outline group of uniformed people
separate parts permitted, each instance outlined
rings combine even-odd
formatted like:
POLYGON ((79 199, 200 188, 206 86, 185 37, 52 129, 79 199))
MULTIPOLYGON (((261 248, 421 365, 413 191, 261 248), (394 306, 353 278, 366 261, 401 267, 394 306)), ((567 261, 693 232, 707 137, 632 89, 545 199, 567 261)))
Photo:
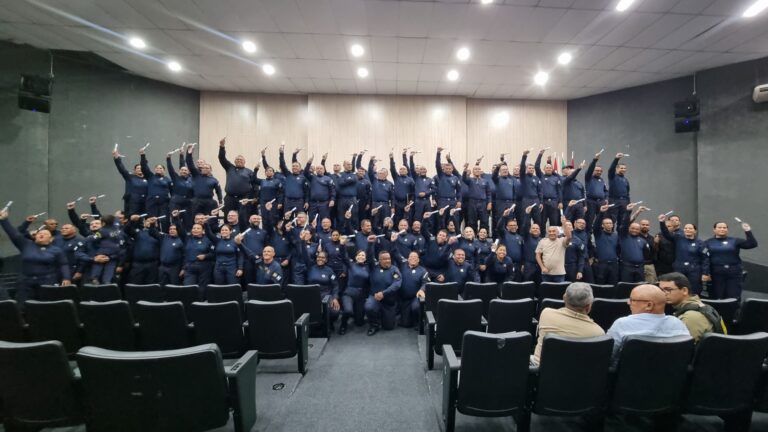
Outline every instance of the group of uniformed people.
POLYGON ((243 155, 227 160, 225 139, 220 140, 218 160, 226 172, 224 194, 207 161, 193 159, 194 144, 167 154, 166 162, 151 169, 142 148, 139 163, 128 173, 115 147, 113 161, 125 181, 124 208, 112 215, 99 212, 96 197, 91 197, 89 213, 76 214, 77 201, 66 204, 71 223, 58 227, 57 221, 49 218, 37 231, 28 231, 37 218, 30 215, 20 227, 10 226, 7 208, 0 211, 0 224, 21 253, 23 268, 17 298, 22 304, 41 284, 122 283, 196 284, 202 289, 209 284, 319 284, 324 295, 329 295, 332 318, 342 317, 338 332, 345 333, 349 319, 362 326, 367 315, 370 335, 397 325, 414 326, 426 282, 457 282, 460 292, 466 282, 542 281, 542 267, 537 260, 537 247, 544 229, 564 225, 570 234, 565 254, 565 275, 544 274, 544 279, 600 283, 655 281, 656 272, 680 271, 690 279, 697 295, 705 282, 711 282, 710 298, 740 297, 742 268, 738 251, 758 246, 748 224, 741 224, 747 239, 730 238, 726 222, 716 222, 712 239, 700 241, 695 224, 682 226, 676 215, 660 215, 660 234, 651 236, 649 220, 635 221, 648 208, 630 200, 630 187, 620 152, 610 164, 607 183, 598 164, 602 151, 589 163, 583 183, 577 177, 586 164, 564 166, 561 175, 547 159, 542 170, 543 149, 532 164, 527 162, 529 151, 510 169, 503 153, 490 174, 481 170, 481 158, 459 171, 443 148, 437 147, 434 176, 428 177, 426 167, 414 163, 415 152, 402 151, 402 165, 397 167, 393 153, 389 153, 389 172, 373 155, 364 169, 364 150, 326 173, 326 154, 315 167, 311 156, 302 168, 295 149, 288 168, 283 145, 279 153, 279 171, 269 165, 262 150, 262 163, 249 170, 243 155), (173 167, 172 156, 179 151, 178 168, 173 167), (257 175, 263 165, 264 179, 257 175))

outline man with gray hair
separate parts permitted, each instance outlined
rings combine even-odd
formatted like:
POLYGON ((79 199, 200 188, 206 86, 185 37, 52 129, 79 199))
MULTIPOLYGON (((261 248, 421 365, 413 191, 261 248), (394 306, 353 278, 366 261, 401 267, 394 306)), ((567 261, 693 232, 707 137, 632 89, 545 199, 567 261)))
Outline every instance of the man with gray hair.
POLYGON ((558 309, 547 308, 542 311, 539 320, 537 345, 531 359, 532 364, 538 366, 541 360, 541 352, 544 339, 547 334, 552 334, 570 337, 591 337, 604 335, 605 331, 588 316, 594 299, 591 285, 580 282, 576 282, 569 285, 563 297, 565 307, 558 309))

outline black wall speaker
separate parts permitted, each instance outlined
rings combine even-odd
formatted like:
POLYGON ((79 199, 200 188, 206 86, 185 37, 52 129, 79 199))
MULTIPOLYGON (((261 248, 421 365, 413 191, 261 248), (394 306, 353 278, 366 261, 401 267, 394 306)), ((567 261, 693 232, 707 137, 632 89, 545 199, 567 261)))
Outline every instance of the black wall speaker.
POLYGON ((675 132, 678 133, 694 132, 699 130, 700 126, 700 104, 698 98, 690 98, 683 101, 675 102, 674 104, 675 126, 675 132))
POLYGON ((21 75, 20 79, 18 95, 18 105, 20 109, 28 110, 36 112, 49 113, 50 109, 52 87, 53 83, 51 78, 47 77, 27 75, 21 75))

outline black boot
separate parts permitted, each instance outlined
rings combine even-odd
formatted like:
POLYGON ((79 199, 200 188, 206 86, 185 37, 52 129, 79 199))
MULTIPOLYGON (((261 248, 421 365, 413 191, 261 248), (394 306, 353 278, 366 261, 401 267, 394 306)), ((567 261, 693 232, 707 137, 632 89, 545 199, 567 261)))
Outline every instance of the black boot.
POLYGON ((379 330, 379 328, 377 327, 373 327, 373 326, 369 328, 367 334, 368 336, 372 336, 376 334, 379 330))
POLYGON ((344 335, 346 333, 347 329, 347 320, 343 320, 340 324, 338 331, 339 336, 340 335, 344 335))

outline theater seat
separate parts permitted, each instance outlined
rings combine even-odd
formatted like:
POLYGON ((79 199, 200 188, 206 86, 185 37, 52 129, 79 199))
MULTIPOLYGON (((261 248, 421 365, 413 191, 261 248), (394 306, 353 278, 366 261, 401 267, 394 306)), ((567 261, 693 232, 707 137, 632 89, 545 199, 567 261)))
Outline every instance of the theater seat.
POLYGON ((136 312, 136 303, 140 301, 153 302, 165 302, 165 296, 164 289, 158 284, 146 284, 142 285, 136 284, 125 284, 124 289, 124 297, 129 303, 135 314, 136 312))
POLYGON ((530 298, 531 299, 535 298, 535 291, 536 289, 534 281, 522 282, 505 281, 501 286, 501 293, 500 297, 505 300, 513 300, 530 298))
POLYGON ((488 315, 488 333, 502 333, 520 331, 535 333, 535 324, 534 319, 536 311, 536 303, 534 299, 527 298, 516 300, 505 300, 497 299, 491 300, 488 315))
POLYGON ((41 285, 37 291, 37 300, 44 301, 49 301, 70 300, 75 303, 80 301, 76 285, 63 286, 55 285, 41 285))
POLYGON ((64 300, 48 302, 28 300, 25 305, 25 315, 29 328, 29 341, 41 341, 56 340, 62 343, 67 353, 73 355, 82 345, 82 327, 74 303, 70 300, 64 300))
POLYGON ((241 312, 239 304, 233 300, 229 302, 213 303, 194 302, 190 305, 189 312, 190 319, 194 325, 194 343, 198 345, 212 343, 217 344, 224 357, 229 358, 239 357, 245 351, 241 312))
POLYGON ((236 301, 242 311, 244 310, 243 291, 241 286, 237 284, 221 285, 209 284, 205 290, 205 298, 207 302, 214 303, 236 301))
POLYGON ((140 348, 147 351, 157 350, 180 349, 191 345, 191 327, 188 323, 182 302, 155 303, 140 301, 136 305, 137 316, 140 332, 140 348))
POLYGON ((79 292, 80 300, 82 301, 105 302, 117 300, 121 300, 122 296, 118 285, 114 284, 85 284, 79 288, 79 292))
POLYGON ((594 284, 590 284, 593 291, 593 298, 610 299, 615 299, 615 285, 594 284))
POLYGON ((269 301, 277 301, 285 299, 281 285, 277 284, 265 284, 267 285, 250 283, 247 287, 247 296, 248 300, 269 301))
POLYGON ((447 344, 442 347, 444 357, 443 370, 443 408, 442 413, 446 432, 453 432, 455 424, 455 410, 466 415, 482 417, 494 417, 515 416, 520 431, 520 420, 525 420, 528 390, 529 368, 529 354, 532 348, 532 337, 528 332, 493 334, 488 334, 469 330, 463 335, 462 346, 462 358, 458 359, 451 345, 447 344))
POLYGON ((102 348, 124 351, 132 351, 137 349, 137 331, 128 302, 121 300, 107 302, 81 302, 79 306, 81 318, 84 326, 85 344, 102 348))
POLYGON ((167 284, 164 288, 164 302, 180 302, 184 305, 185 311, 189 314, 190 306, 193 302, 198 302, 202 300, 199 289, 197 285, 179 285, 167 284))
POLYGON ((78 380, 71 369, 63 345, 57 341, 52 341, 29 343, 17 343, 0 341, 0 399, 2 403, 5 430, 38 430, 45 427, 57 427, 77 425, 83 422, 82 402, 78 388, 78 380))
POLYGON ((483 331, 485 322, 482 316, 482 301, 478 299, 463 301, 442 299, 438 302, 437 309, 440 318, 438 322, 432 311, 426 311, 428 327, 426 337, 426 357, 428 369, 434 369, 434 354, 442 355, 443 345, 451 345, 456 355, 461 356, 463 335, 467 331, 483 331))
POLYGON ((570 282, 541 282, 537 290, 536 294, 536 298, 541 299, 549 298, 552 299, 562 299, 568 286, 570 285, 570 282))
POLYGON ((421 312, 420 328, 419 329, 420 334, 424 334, 424 326, 426 322, 426 312, 431 310, 436 320, 438 317, 437 307, 439 300, 443 299, 454 300, 458 300, 459 296, 458 291, 458 284, 454 282, 448 283, 425 283, 425 298, 420 300, 421 312))
POLYGON ((216 345, 208 344, 177 350, 142 352, 120 352, 91 347, 82 348, 77 355, 89 410, 88 430, 107 431, 203 431, 227 425, 232 407, 235 432, 248 432, 253 427, 256 417, 255 386, 257 352, 249 351, 228 369, 224 368, 220 351, 216 345))
POLYGON ((464 300, 479 299, 483 302, 483 316, 488 317, 488 310, 490 302, 494 299, 498 297, 499 293, 498 286, 495 282, 487 283, 467 282, 464 287, 463 296, 464 300))
POLYGON ((702 303, 712 306, 720 315, 729 333, 733 333, 735 320, 739 309, 741 306, 739 300, 734 298, 727 299, 701 299, 702 303))
POLYGON ((595 298, 591 307, 590 316, 600 327, 607 331, 617 319, 631 314, 627 300, 628 299, 617 299, 595 298))
POLYGON ((740 319, 737 321, 735 330, 739 334, 748 334, 758 332, 768 332, 768 299, 760 299, 750 298, 745 300, 742 306, 740 319))
POLYGON ((561 298, 547 298, 541 299, 538 310, 537 315, 537 320, 540 315, 542 310, 546 308, 560 309, 565 306, 564 300, 560 297, 561 298))
POLYGON ((309 325, 311 329, 321 337, 330 338, 331 335, 329 306, 330 296, 321 297, 320 285, 300 285, 288 284, 285 289, 286 298, 292 302, 294 314, 300 316, 305 313, 309 313, 309 325))
POLYGON ((28 327, 22 318, 21 313, 15 300, 2 300, 0 303, 0 341, 17 342, 24 342, 26 339, 26 334, 28 327))
POLYGON ((624 299, 629 298, 632 290, 636 287, 640 285, 645 284, 645 282, 638 282, 634 283, 626 282, 618 282, 615 287, 614 294, 614 298, 619 299, 624 299))
POLYGON ((249 348, 257 350, 263 359, 275 359, 297 357, 298 369, 301 374, 306 374, 308 359, 309 314, 305 312, 296 320, 291 300, 283 300, 272 302, 266 302, 250 300, 246 303, 246 308, 248 323, 247 329, 249 348))

